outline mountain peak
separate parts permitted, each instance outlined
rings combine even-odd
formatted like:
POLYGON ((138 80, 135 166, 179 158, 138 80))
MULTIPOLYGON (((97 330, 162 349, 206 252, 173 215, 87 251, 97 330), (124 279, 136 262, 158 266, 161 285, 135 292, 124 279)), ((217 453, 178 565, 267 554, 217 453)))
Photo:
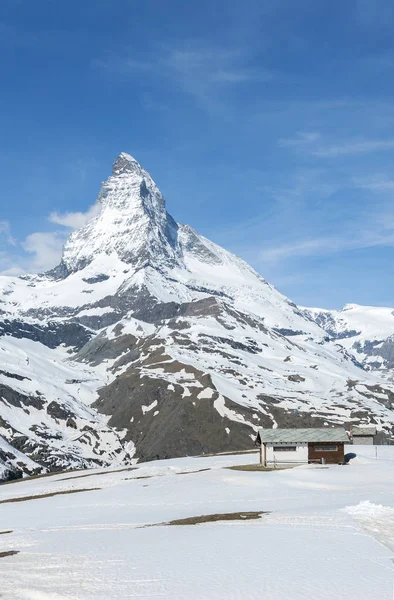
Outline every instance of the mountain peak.
POLYGON ((129 154, 124 152, 121 152, 114 161, 112 169, 112 175, 115 176, 121 175, 127 173, 132 173, 141 174, 143 170, 141 166, 136 159, 129 154))
POLYGON ((345 304, 342 309, 342 312, 348 311, 360 308, 360 305, 352 303, 347 303, 349 304, 345 304))
POLYGON ((159 263, 178 264, 180 259, 178 244, 178 226, 167 212, 164 199, 157 186, 147 171, 129 154, 122 152, 114 161, 112 175, 102 185, 98 198, 101 208, 99 214, 80 229, 73 232, 64 246, 62 261, 69 273, 82 269, 100 255, 116 254, 121 260, 139 267, 149 263, 159 263))

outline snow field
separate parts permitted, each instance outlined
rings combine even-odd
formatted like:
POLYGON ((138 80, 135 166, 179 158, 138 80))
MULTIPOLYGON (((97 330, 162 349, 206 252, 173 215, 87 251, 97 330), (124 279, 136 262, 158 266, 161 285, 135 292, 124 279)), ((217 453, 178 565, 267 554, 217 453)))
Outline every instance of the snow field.
POLYGON ((348 467, 332 466, 325 468, 309 466, 274 472, 249 472, 228 470, 225 466, 257 462, 257 454, 176 459, 142 464, 134 471, 84 471, 25 481, 0 487, 0 500, 70 490, 102 488, 80 493, 2 504, 0 514, 0 531, 13 530, 10 534, 0 535, 0 551, 19 550, 20 554, 0 559, 1 594, 4 600, 116 600, 127 598, 214 600, 232 599, 303 600, 317 596, 325 600, 348 600, 358 597, 364 600, 392 600, 394 573, 393 555, 394 549, 394 490, 394 447, 380 447, 377 460, 372 447, 351 447, 360 456, 348 467), (235 511, 269 511, 256 521, 227 521, 185 526, 159 525, 174 519, 235 511))

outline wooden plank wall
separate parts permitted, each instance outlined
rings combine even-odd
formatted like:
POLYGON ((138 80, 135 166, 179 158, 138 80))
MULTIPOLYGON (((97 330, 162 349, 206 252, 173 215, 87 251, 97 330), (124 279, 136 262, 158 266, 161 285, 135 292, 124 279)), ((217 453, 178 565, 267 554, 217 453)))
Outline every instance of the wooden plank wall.
POLYGON ((344 442, 332 443, 308 442, 308 457, 309 461, 321 463, 321 459, 325 458, 327 464, 338 464, 344 462, 344 442), (319 451, 314 448, 322 446, 329 447, 327 446, 337 447, 337 450, 329 451, 319 451))

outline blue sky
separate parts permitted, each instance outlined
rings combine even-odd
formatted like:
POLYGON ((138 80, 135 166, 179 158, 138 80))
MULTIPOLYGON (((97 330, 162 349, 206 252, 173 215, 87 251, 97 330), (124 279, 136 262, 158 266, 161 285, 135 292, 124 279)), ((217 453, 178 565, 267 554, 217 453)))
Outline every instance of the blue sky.
POLYGON ((153 176, 165 196, 170 214, 245 259, 297 304, 336 308, 348 303, 394 306, 393 260, 394 256, 394 2, 387 0, 296 0, 202 0, 193 3, 182 0, 95 0, 59 2, 55 0, 2 0, 0 7, 0 140, 1 211, 0 216, 0 272, 7 274, 46 269, 58 261, 64 238, 74 225, 83 222, 116 155, 125 150, 136 157, 153 176))

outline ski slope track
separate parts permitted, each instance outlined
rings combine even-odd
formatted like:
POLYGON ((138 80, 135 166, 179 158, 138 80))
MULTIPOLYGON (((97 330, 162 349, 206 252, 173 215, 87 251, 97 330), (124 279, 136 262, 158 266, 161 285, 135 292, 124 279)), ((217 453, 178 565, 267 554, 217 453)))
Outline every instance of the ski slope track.
POLYGON ((196 233, 190 226, 176 223, 166 210, 164 198, 151 177, 132 156, 122 153, 116 158, 111 176, 101 187, 93 219, 67 239, 60 264, 49 273, 0 278, 0 465, 7 476, 78 467, 110 466, 154 459, 251 448, 258 426, 316 426, 374 422, 383 436, 393 429, 394 311, 350 305, 340 312, 298 308, 241 259, 196 233))

